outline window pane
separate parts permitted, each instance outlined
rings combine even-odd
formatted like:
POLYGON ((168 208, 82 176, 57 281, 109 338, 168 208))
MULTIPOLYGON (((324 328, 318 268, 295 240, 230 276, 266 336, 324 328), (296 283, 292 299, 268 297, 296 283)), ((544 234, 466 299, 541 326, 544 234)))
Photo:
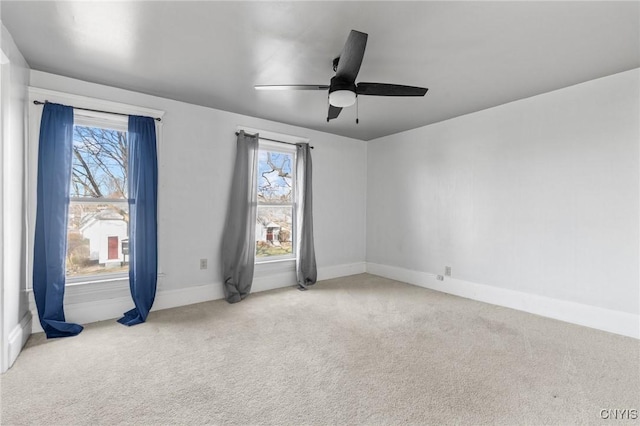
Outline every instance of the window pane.
POLYGON ((258 158, 258 203, 267 204, 281 204, 286 203, 291 204, 293 200, 292 170, 293 154, 266 150, 260 150, 258 158))
POLYGON ((129 215, 127 203, 109 204, 87 203, 71 203, 69 210, 69 221, 68 226, 66 272, 68 277, 92 275, 103 273, 120 273, 128 271, 129 253, 128 227, 129 215))
POLYGON ((256 258, 264 258, 272 256, 289 256, 293 254, 292 240, 293 236, 292 217, 293 210, 292 206, 268 207, 258 205, 257 210, 256 237, 256 258))
POLYGON ((127 198, 127 143, 126 132, 94 127, 74 126, 73 143, 72 177, 70 191, 71 197, 112 198, 127 198))

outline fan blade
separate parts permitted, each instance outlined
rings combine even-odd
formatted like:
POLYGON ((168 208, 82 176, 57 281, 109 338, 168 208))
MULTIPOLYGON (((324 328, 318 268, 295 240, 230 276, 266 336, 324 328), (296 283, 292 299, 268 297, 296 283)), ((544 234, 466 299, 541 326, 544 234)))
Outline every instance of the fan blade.
POLYGON ((427 88, 391 84, 375 83, 358 83, 356 90, 356 94, 361 95, 388 96, 424 96, 428 90, 427 88))
POLYGON ((329 105, 328 115, 327 118, 327 122, 332 119, 334 119, 338 117, 342 109, 343 108, 332 106, 334 105, 329 105))
POLYGON ((328 90, 330 86, 326 85, 256 85, 253 87, 257 90, 328 90))
POLYGON ((336 71, 336 77, 341 80, 353 83, 355 80, 360 68, 363 58, 367 41, 368 35, 364 33, 355 30, 351 30, 339 59, 338 65, 336 71))

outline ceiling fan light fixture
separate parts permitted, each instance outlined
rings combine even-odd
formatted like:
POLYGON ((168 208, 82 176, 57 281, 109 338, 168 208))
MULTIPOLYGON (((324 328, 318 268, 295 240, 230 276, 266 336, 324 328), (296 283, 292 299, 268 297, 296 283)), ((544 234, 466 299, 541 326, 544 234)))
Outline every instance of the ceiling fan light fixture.
POLYGON ((356 100, 356 92, 349 90, 338 90, 332 91, 329 95, 329 103, 334 106, 341 108, 348 107, 354 104, 356 100))
POLYGON ((267 86, 261 85, 255 88, 261 90, 275 90, 279 89, 294 90, 328 90, 328 101, 327 122, 338 117, 343 108, 353 106, 357 101, 357 97, 361 95, 376 96, 424 96, 428 89, 426 88, 393 84, 377 83, 355 83, 358 74, 361 66, 366 46, 368 35, 359 31, 351 30, 340 56, 333 60, 333 69, 335 73, 328 86, 322 85, 283 85, 279 86, 271 85, 267 86))

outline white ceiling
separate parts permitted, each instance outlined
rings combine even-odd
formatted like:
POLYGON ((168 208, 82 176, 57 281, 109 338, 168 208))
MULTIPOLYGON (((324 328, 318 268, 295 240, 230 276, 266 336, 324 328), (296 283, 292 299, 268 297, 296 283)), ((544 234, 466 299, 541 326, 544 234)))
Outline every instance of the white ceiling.
POLYGON ((121 1, 117 2, 17 1, 1 0, 0 17, 30 65, 34 69, 337 134, 368 140, 443 120, 640 66, 640 2, 249 2, 121 1), (254 91, 254 84, 328 84, 333 74, 332 59, 339 55, 351 28, 370 34, 358 81, 391 83, 429 87, 425 98, 359 97, 360 124, 355 124, 356 106, 344 110, 339 118, 326 123, 327 98, 325 92, 297 91, 254 91))

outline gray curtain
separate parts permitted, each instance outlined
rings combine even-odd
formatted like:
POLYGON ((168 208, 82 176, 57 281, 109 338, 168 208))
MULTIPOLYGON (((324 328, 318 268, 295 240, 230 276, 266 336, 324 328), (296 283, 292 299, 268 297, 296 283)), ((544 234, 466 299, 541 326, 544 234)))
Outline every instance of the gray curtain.
POLYGON ((313 230, 312 197, 312 162, 310 152, 310 148, 308 144, 298 144, 296 160, 297 194, 298 209, 297 210, 297 236, 296 240, 297 255, 296 272, 298 285, 301 290, 306 289, 307 286, 315 284, 317 280, 317 269, 314 245, 313 230))
POLYGON ((228 207, 227 218, 223 234, 222 251, 222 267, 225 299, 230 303, 236 303, 245 298, 250 292, 253 278, 255 257, 255 234, 257 191, 257 178, 258 135, 247 135, 241 130, 237 138, 237 151, 230 197, 228 207))

